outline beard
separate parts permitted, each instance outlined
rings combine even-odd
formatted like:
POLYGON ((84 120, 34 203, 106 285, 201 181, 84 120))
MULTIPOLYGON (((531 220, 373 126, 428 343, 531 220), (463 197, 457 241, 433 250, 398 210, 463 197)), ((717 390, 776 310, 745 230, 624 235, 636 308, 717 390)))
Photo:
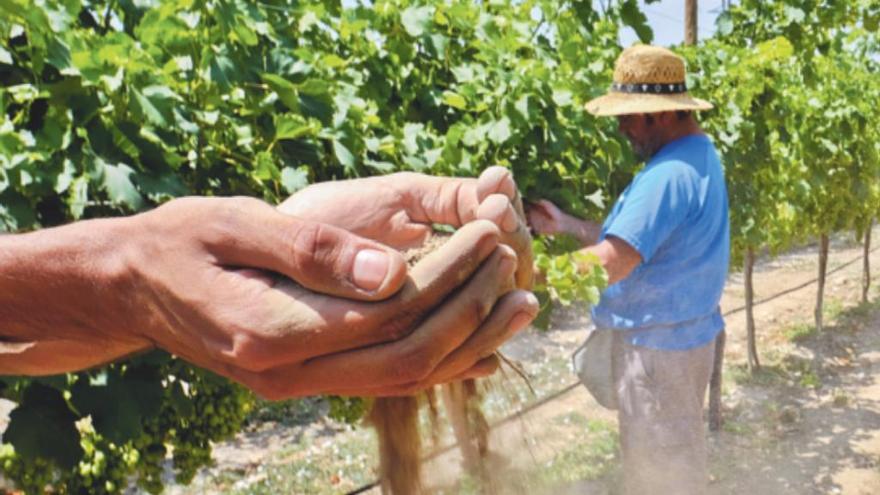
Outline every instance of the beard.
POLYGON ((653 155, 653 151, 647 144, 642 142, 638 142, 630 140, 631 146, 634 152, 640 159, 644 161, 648 161, 651 157, 653 155))
POLYGON ((649 139, 643 140, 636 140, 628 136, 627 137, 629 142, 634 153, 643 161, 647 161, 657 152, 657 146, 654 140, 649 139))

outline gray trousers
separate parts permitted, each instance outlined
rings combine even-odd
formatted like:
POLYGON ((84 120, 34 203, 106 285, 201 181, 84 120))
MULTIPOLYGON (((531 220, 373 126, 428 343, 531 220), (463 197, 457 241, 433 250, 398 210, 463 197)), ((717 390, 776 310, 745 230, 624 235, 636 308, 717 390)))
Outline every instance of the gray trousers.
POLYGON ((623 337, 623 332, 615 332, 612 355, 613 377, 618 397, 620 438, 623 465, 622 480, 625 495, 701 495, 706 493, 708 484, 707 451, 703 420, 703 404, 713 365, 714 341, 703 347, 684 351, 660 350, 630 345, 623 337))

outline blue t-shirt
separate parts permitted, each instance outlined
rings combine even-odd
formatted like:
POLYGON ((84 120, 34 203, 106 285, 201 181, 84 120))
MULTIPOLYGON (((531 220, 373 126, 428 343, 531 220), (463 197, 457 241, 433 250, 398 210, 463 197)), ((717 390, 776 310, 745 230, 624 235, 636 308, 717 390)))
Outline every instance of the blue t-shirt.
POLYGON ((659 349, 684 350, 699 347, 711 342, 724 327, 719 304, 728 269, 729 249, 728 197, 722 169, 715 147, 707 136, 700 134, 687 136, 669 143, 656 153, 621 195, 603 225, 599 241, 611 235, 626 242, 640 253, 643 261, 628 277, 607 288, 593 311, 593 321, 599 327, 625 331, 630 344, 659 349))

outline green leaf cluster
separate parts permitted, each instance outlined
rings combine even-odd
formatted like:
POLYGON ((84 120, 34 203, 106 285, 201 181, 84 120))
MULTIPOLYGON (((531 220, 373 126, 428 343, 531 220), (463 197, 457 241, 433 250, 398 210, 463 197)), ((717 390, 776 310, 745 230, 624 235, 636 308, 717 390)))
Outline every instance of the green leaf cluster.
POLYGON ((554 302, 566 307, 579 300, 594 305, 598 303, 602 292, 608 285, 607 273, 596 255, 579 250, 580 244, 574 237, 566 235, 544 236, 533 241, 533 250, 535 257, 535 265, 540 274, 538 282, 534 289, 540 303, 540 312, 533 325, 545 330, 549 327, 550 313, 554 302))
POLYGON ((880 119, 875 103, 878 93, 876 27, 870 28, 879 8, 876 2, 831 2, 811 0, 742 1, 725 13, 718 20, 718 36, 697 46, 684 49, 692 74, 689 83, 697 93, 716 103, 716 109, 705 114, 704 126, 715 139, 722 154, 729 190, 734 261, 739 263, 745 250, 768 248, 774 252, 812 236, 853 229, 861 233, 880 208, 880 166, 877 135, 880 119))

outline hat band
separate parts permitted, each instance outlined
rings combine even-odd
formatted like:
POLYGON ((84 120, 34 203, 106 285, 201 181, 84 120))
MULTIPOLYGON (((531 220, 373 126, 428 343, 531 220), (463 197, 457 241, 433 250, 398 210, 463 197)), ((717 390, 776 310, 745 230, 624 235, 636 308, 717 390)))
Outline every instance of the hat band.
POLYGON ((687 92, 686 83, 683 82, 679 83, 613 83, 611 88, 613 92, 646 94, 678 94, 687 92))

